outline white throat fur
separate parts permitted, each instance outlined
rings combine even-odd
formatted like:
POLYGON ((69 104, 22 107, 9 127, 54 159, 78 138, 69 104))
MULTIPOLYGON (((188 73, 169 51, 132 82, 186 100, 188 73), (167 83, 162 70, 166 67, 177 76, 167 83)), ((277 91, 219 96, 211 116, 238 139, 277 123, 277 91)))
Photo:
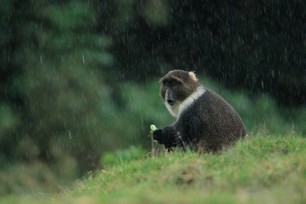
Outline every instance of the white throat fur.
POLYGON ((170 106, 166 101, 165 104, 168 110, 174 117, 179 118, 179 117, 183 111, 187 109, 192 103, 205 93, 206 90, 205 89, 203 86, 199 86, 194 92, 183 101, 180 103, 176 104, 172 106, 170 106))

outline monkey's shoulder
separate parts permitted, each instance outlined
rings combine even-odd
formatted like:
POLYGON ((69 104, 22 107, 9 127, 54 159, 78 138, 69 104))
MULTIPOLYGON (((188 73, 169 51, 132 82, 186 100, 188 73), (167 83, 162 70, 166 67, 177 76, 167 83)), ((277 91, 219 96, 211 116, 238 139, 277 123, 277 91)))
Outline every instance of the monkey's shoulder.
POLYGON ((220 117, 224 118, 229 117, 236 117, 238 114, 230 104, 224 99, 219 95, 213 91, 209 89, 205 88, 205 90, 203 94, 195 100, 194 100, 192 104, 182 112, 180 116, 180 120, 186 121, 187 119, 191 122, 197 120, 210 120, 213 118, 220 117))
POLYGON ((213 91, 207 88, 203 88, 203 92, 199 97, 195 98, 186 110, 202 109, 204 107, 225 106, 230 106, 228 102, 227 102, 219 95, 213 91))

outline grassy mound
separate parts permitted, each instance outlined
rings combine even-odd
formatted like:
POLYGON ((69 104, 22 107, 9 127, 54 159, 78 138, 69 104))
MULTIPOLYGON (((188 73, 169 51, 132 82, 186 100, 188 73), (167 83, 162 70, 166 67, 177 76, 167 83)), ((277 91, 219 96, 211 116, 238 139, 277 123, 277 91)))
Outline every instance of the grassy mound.
POLYGON ((279 137, 271 136, 255 136, 239 142, 233 147, 226 150, 219 154, 199 154, 192 152, 183 153, 179 152, 152 157, 143 155, 135 158, 135 154, 142 152, 133 149, 121 154, 114 154, 112 161, 103 170, 90 174, 85 178, 77 183, 74 187, 56 195, 28 196, 10 196, 0 199, 0 203, 41 203, 42 201, 52 203, 160 203, 306 203, 306 142, 305 138, 294 136, 279 137), (132 155, 132 160, 120 155, 132 155))

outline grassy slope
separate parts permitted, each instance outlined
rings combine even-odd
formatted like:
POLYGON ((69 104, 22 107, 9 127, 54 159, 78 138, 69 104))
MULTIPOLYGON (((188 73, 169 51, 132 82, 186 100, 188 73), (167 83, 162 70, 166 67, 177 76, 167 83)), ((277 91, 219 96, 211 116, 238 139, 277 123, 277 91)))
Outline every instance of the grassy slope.
POLYGON ((0 199, 0 203, 50 203, 147 203, 205 203, 253 203, 306 203, 306 139, 295 136, 280 137, 264 136, 255 136, 240 142, 234 147, 226 150, 218 155, 199 154, 190 152, 184 153, 177 152, 152 158, 147 157, 127 162, 123 161, 93 174, 77 184, 71 189, 57 195, 45 196, 23 196, 19 197, 13 196, 0 199))

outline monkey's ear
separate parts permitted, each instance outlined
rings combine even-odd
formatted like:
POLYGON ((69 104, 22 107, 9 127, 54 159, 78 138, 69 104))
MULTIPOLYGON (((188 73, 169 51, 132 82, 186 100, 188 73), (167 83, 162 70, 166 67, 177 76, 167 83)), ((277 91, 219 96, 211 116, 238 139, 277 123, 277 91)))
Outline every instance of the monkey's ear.
POLYGON ((194 71, 192 71, 188 72, 188 73, 191 79, 195 82, 199 81, 198 80, 194 71))

